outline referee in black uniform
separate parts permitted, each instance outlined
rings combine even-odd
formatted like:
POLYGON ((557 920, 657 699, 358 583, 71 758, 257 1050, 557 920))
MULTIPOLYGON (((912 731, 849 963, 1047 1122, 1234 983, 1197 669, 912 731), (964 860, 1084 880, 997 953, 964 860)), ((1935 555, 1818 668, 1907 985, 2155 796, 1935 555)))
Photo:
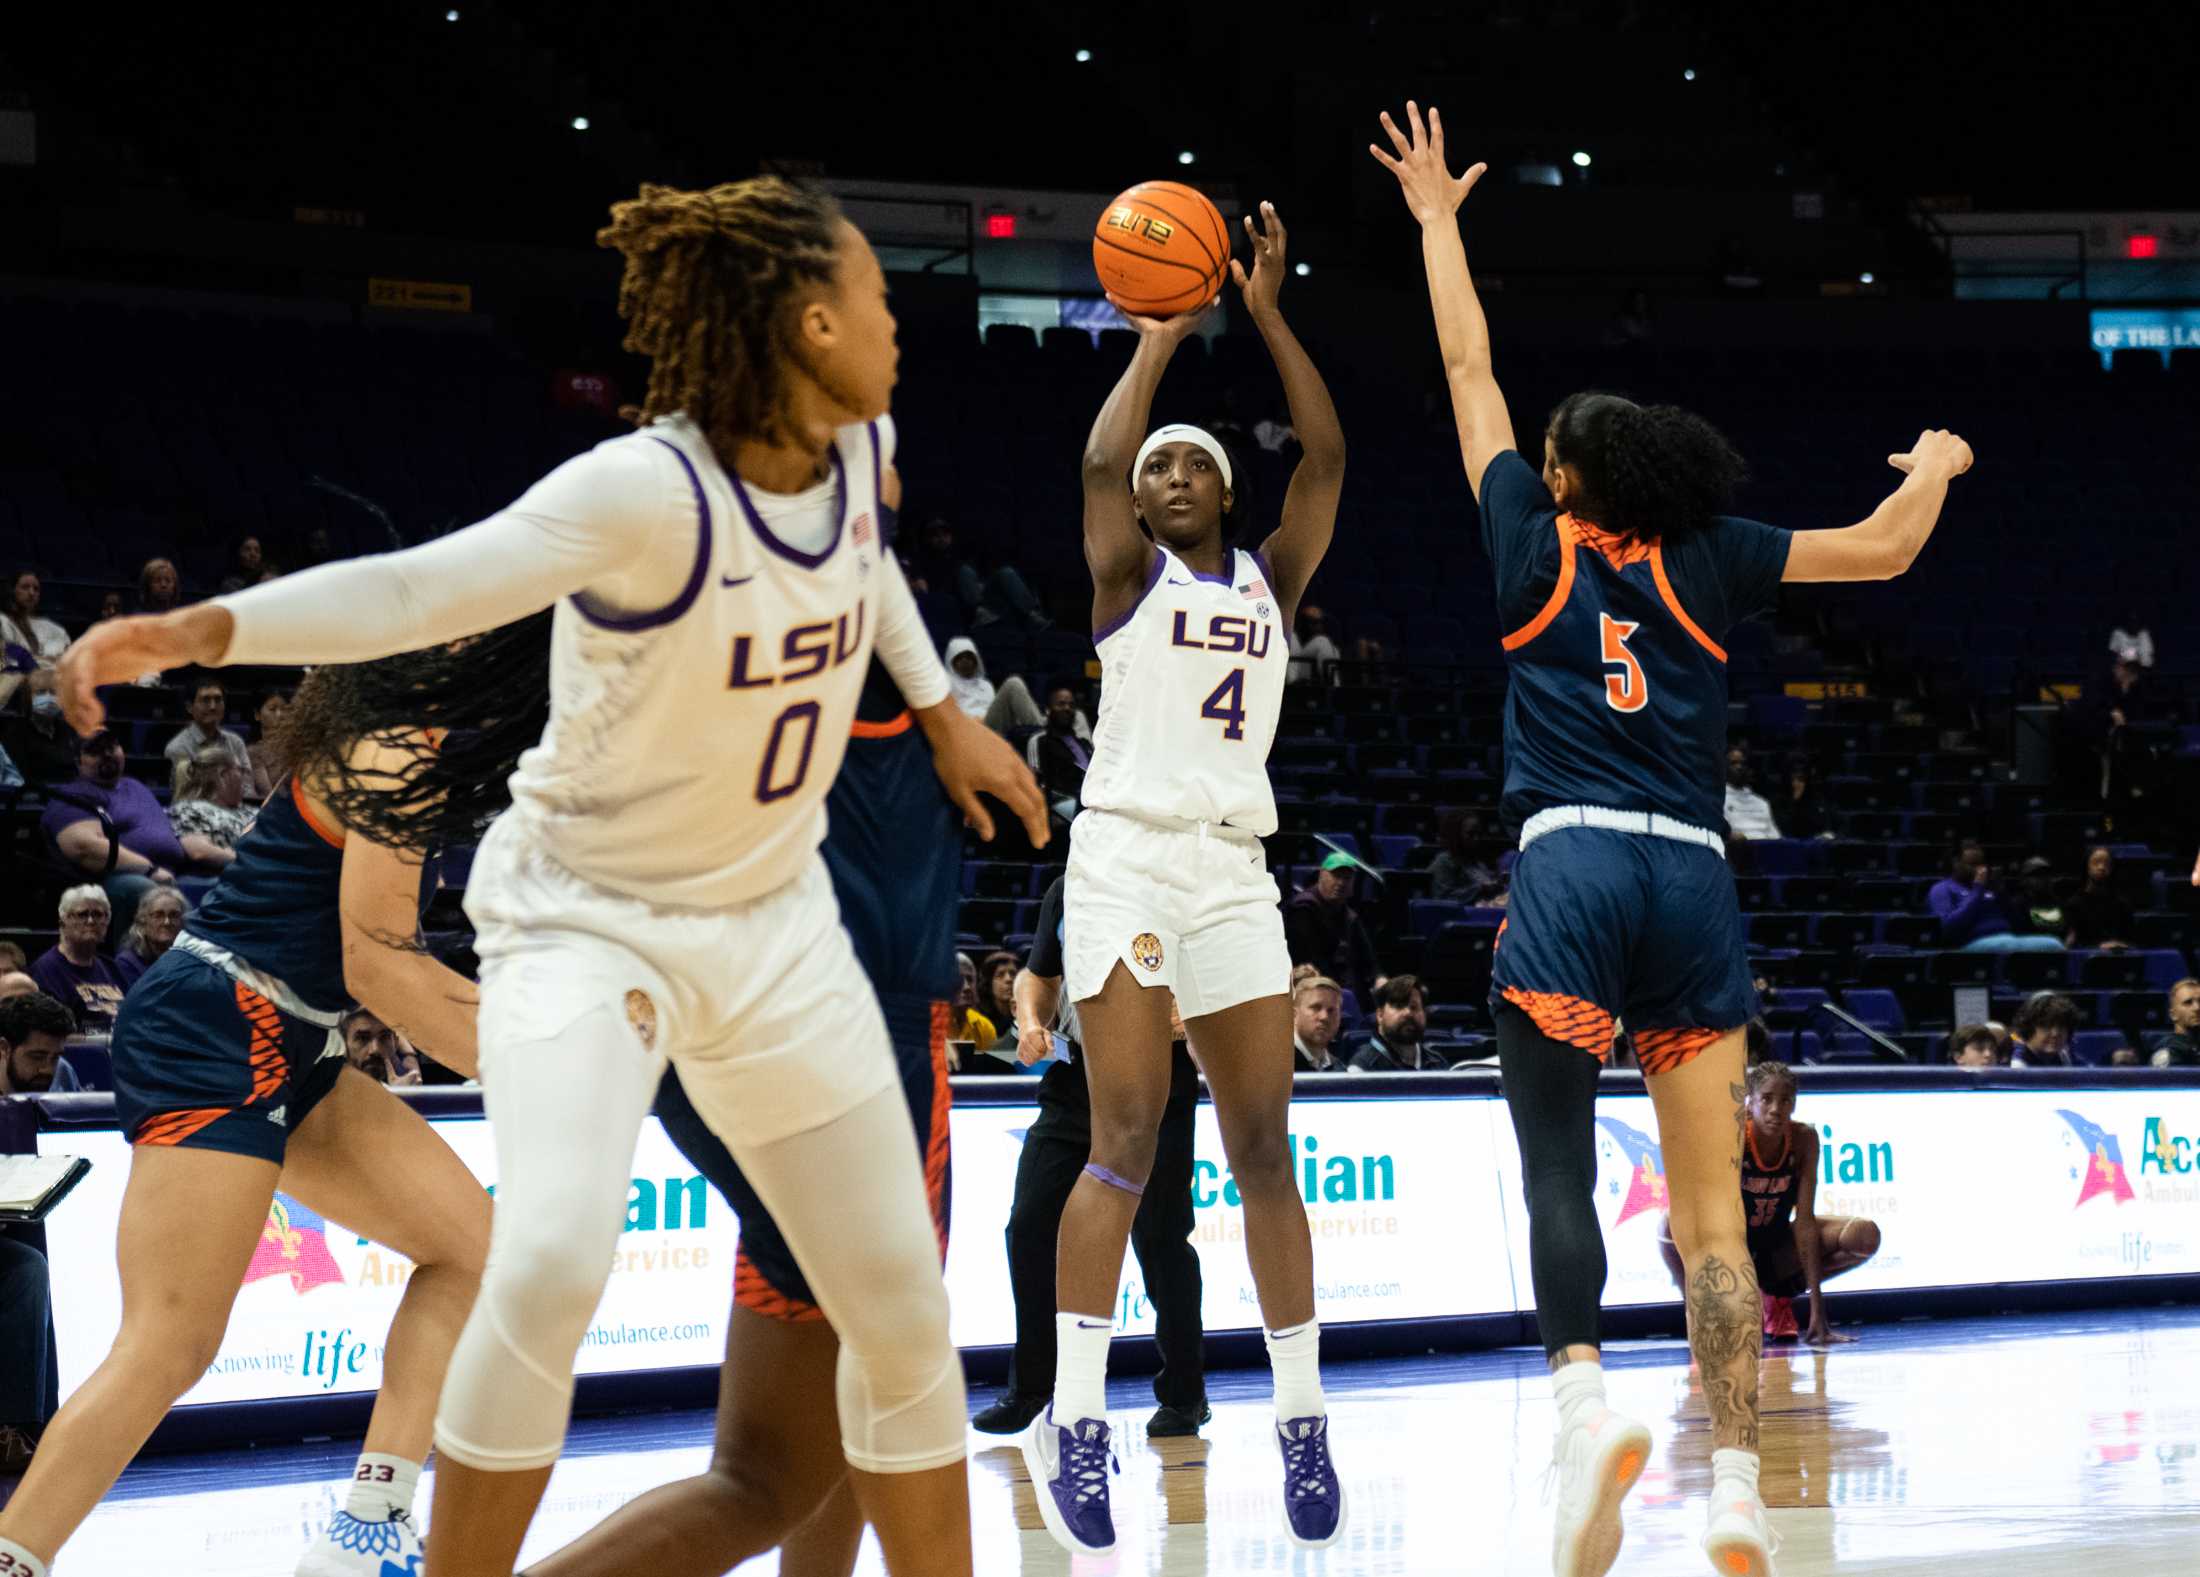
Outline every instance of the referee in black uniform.
MULTIPOLYGON (((1051 1397, 1056 1365, 1056 1259, 1059 1222, 1071 1192, 1090 1155, 1090 1105, 1074 1005, 1062 1000, 1063 877, 1055 879, 1042 899, 1031 954, 1014 984, 1020 1054, 1028 1066, 1048 1053, 1046 1025, 1056 1025, 1068 1044, 1068 1059, 1052 1064, 1038 1083, 1039 1117, 1027 1133, 1017 1171, 1006 1239, 1017 1331, 1008 1384, 998 1399, 973 1419, 975 1429, 1009 1435, 1026 1428, 1051 1397)), ((1131 1244, 1154 1308, 1162 1367, 1153 1384, 1158 1408, 1147 1423, 1149 1436, 1193 1435, 1211 1417, 1204 1389, 1202 1281, 1198 1254, 1189 1241, 1195 1224, 1191 1192, 1198 1074, 1182 1038, 1173 1044, 1171 1089, 1159 1128, 1156 1158, 1131 1231, 1131 1244)))

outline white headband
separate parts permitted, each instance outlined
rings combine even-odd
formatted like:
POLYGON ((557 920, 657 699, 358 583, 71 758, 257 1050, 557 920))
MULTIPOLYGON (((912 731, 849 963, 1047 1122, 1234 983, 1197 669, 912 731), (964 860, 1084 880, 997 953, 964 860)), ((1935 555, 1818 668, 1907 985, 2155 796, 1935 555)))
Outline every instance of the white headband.
POLYGON ((1137 454, 1133 469, 1134 477, 1142 472, 1146 460, 1158 447, 1177 442, 1187 442, 1203 449, 1213 458, 1223 477, 1226 490, 1235 487, 1231 463, 1226 450, 1215 437, 1202 428, 1187 424, 1171 424, 1158 429, 1147 438, 1137 454))

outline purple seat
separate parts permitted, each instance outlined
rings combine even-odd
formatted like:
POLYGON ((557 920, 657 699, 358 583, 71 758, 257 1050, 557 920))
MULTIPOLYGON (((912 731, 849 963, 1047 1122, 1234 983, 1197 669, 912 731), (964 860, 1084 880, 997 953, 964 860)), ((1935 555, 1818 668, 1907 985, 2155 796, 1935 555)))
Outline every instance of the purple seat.
POLYGON ((2073 1035, 2071 1048, 2074 1061, 2085 1066, 2106 1066, 2112 1052, 2127 1043, 2127 1038, 2118 1030, 2082 1030, 2073 1035))
POLYGON ((1907 1028, 1906 1020, 1895 992, 1889 989, 1877 988, 1853 988, 1843 992, 1843 1004, 1855 1017, 1884 1034, 1900 1034, 1907 1028))

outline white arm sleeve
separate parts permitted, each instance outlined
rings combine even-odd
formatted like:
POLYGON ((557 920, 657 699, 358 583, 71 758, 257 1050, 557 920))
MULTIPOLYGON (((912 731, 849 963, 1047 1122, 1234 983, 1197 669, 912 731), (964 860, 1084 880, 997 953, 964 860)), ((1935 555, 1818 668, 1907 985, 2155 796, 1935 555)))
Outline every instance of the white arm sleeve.
POLYGON ((879 618, 874 650, 894 679, 906 703, 915 710, 938 705, 949 697, 949 680, 897 560, 890 551, 882 555, 879 618))
POLYGON ((506 509, 472 526, 412 549, 326 565, 214 600, 231 613, 235 626, 224 664, 344 663, 369 660, 493 629, 585 590, 592 603, 614 612, 661 607, 675 601, 692 571, 698 527, 692 493, 664 444, 615 440, 565 462, 506 509))

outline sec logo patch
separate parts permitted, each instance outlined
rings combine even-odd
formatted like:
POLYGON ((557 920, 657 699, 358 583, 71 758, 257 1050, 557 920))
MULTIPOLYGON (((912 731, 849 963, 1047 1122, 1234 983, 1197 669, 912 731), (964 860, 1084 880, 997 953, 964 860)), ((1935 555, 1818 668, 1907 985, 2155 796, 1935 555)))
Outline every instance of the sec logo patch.
POLYGON ((1141 968, 1149 972, 1158 971, 1163 961, 1163 948, 1160 939, 1152 933, 1141 933, 1133 939, 1131 946, 1131 957, 1141 968))

